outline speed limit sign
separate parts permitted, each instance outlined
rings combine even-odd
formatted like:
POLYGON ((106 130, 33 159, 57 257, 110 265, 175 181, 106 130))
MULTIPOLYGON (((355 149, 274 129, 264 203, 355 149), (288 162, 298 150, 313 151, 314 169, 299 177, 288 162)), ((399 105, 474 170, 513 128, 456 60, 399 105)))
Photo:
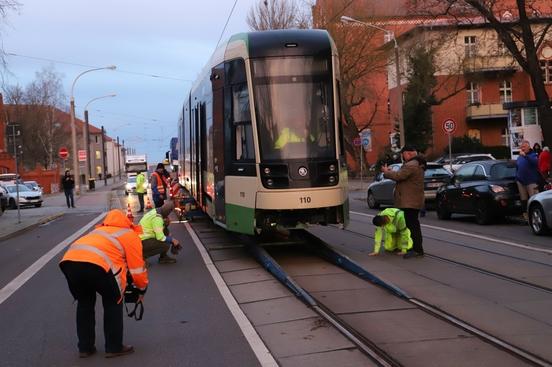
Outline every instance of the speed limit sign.
POLYGON ((455 132, 457 126, 455 121, 453 119, 449 118, 445 120, 444 120, 442 125, 443 129, 446 134, 451 134, 455 132))

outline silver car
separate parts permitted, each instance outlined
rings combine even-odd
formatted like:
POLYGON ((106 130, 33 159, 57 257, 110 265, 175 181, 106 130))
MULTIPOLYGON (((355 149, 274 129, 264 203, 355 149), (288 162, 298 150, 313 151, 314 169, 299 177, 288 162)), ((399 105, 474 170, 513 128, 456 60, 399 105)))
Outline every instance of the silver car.
POLYGON ((552 190, 547 190, 533 196, 528 200, 528 217, 530 226, 533 232, 537 235, 542 235, 548 233, 552 230, 552 190))

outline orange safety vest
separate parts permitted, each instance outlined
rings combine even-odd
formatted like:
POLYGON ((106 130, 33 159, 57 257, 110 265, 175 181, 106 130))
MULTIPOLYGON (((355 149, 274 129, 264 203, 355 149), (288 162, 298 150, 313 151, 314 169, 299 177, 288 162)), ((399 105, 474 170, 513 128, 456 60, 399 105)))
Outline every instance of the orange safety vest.
POLYGON ((162 178, 157 171, 152 174, 152 176, 156 177, 156 181, 157 189, 160 194, 165 194, 165 187, 167 185, 163 183, 165 183, 164 177, 162 178))
POLYGON ((141 227, 133 224, 122 211, 113 209, 108 213, 103 223, 90 233, 76 240, 68 249, 61 261, 87 262, 101 266, 107 273, 110 269, 114 275, 121 294, 120 303, 127 284, 127 270, 131 274, 136 287, 144 292, 148 286, 148 276, 143 257, 142 243, 138 235, 141 231, 141 227))

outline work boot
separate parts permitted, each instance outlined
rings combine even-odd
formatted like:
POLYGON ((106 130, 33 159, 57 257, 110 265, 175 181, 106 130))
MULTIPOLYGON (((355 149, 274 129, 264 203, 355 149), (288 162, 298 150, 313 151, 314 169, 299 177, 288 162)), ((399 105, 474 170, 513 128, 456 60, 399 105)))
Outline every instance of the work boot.
POLYGON ((121 351, 117 352, 107 352, 105 356, 105 358, 112 358, 120 356, 122 356, 133 353, 134 351, 134 349, 132 345, 123 345, 121 351))
POLYGON ((87 358, 93 355, 97 352, 96 348, 95 347, 89 351, 84 351, 79 352, 79 358, 87 358))
POLYGON ((176 259, 172 258, 165 254, 164 256, 160 256, 159 259, 158 263, 161 264, 171 264, 176 262, 176 259))
POLYGON ((415 251, 411 250, 410 249, 403 257, 404 259, 408 259, 416 257, 423 257, 424 255, 424 253, 419 253, 415 251))

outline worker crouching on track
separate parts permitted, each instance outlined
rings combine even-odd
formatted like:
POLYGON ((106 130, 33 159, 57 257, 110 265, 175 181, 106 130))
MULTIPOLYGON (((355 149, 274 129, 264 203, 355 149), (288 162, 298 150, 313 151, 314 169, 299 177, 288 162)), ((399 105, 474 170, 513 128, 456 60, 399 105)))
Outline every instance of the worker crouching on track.
POLYGON ((143 216, 139 223, 143 232, 140 236, 142 243, 144 260, 152 256, 159 255, 159 264, 175 263, 177 260, 167 255, 170 248, 172 254, 177 254, 181 247, 180 242, 169 235, 168 226, 170 222, 169 216, 174 208, 174 203, 171 200, 167 201, 159 208, 152 209, 143 216))
POLYGON ((384 238, 384 247, 385 251, 392 252, 398 251, 398 255, 403 255, 412 248, 413 242, 410 231, 406 226, 403 210, 395 208, 387 208, 373 218, 373 223, 376 227, 375 236, 375 240, 373 252, 368 255, 371 256, 376 256, 379 254, 381 245, 382 238, 384 238))
POLYGON ((68 249, 60 263, 60 267, 67 279, 70 291, 77 302, 77 329, 79 356, 84 359, 96 353, 95 340, 95 313, 96 293, 101 294, 104 311, 105 350, 107 359, 132 353, 135 349, 129 345, 123 345, 123 296, 127 283, 127 270, 132 276, 132 280, 137 288, 141 291, 140 302, 145 294, 148 283, 148 276, 142 255, 142 244, 138 235, 141 231, 139 227, 134 225, 120 210, 111 210, 107 215, 103 223, 91 232, 75 241, 68 249))

